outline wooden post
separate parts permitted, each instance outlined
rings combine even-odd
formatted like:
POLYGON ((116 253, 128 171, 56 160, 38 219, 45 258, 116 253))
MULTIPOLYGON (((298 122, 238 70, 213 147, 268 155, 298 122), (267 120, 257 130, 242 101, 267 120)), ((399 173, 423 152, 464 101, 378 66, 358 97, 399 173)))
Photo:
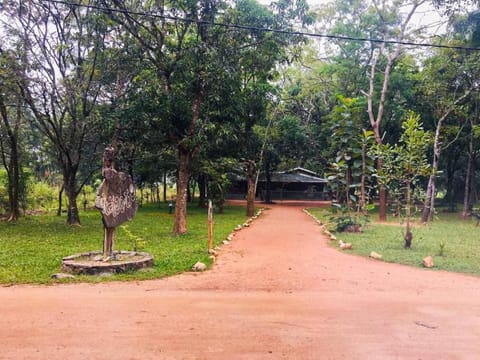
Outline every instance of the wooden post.
POLYGON ((209 200, 208 205, 208 252, 210 252, 212 250, 213 246, 213 209, 212 202, 213 201, 209 200))

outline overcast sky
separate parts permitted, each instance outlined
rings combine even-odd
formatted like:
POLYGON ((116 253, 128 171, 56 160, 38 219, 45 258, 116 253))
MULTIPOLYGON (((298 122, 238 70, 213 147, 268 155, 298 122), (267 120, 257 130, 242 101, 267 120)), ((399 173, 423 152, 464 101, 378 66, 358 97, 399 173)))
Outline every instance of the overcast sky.
MULTIPOLYGON (((430 1, 420 7, 411 22, 412 26, 417 28, 421 25, 428 25, 430 34, 435 35, 439 35, 445 32, 445 27, 444 23, 445 21, 442 17, 439 11, 434 8, 430 1)), ((336 0, 306 0, 311 9, 325 4, 336 0)), ((256 0, 263 4, 270 4, 273 0, 256 0)))

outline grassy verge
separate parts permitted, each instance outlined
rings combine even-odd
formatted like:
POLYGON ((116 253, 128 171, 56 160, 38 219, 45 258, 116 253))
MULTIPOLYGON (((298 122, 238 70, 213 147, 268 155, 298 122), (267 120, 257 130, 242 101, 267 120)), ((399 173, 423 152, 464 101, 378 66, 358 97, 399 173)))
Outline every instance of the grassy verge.
MULTIPOLYGON (((385 261, 421 267, 423 258, 429 255, 434 256, 435 269, 480 275, 480 227, 475 226, 476 222, 472 220, 463 220, 456 214, 441 213, 433 222, 426 225, 420 225, 416 224, 412 231, 413 237, 412 248, 408 250, 403 249, 405 229, 398 219, 390 219, 386 225, 372 222, 363 227, 363 232, 355 234, 351 233, 335 233, 336 237, 346 242, 352 243, 353 247, 352 252, 364 256, 368 256, 372 250, 382 255, 385 261), (441 247, 442 242, 444 244, 443 253, 441 247)), ((328 209, 313 208, 308 211, 329 226, 331 213, 328 209)), ((375 220, 374 215, 370 219, 375 220)))
MULTIPOLYGON (((65 219, 50 215, 32 216, 25 217, 15 224, 0 222, 0 284, 41 283, 49 283, 59 281, 51 279, 51 275, 60 271, 62 258, 69 255, 96 250, 101 250, 103 242, 103 229, 100 213, 94 210, 81 213, 82 227, 72 227, 65 225, 65 219)), ((188 231, 186 235, 176 237, 172 235, 173 215, 168 214, 167 204, 147 206, 140 209, 134 219, 126 224, 126 230, 118 227, 114 249, 119 250, 134 250, 136 241, 137 250, 151 253, 154 257, 154 266, 146 270, 108 277, 88 276, 79 276, 70 281, 94 282, 107 280, 134 280, 158 278, 182 272, 190 269, 195 262, 201 261, 207 264, 211 263, 207 253, 207 210, 194 207, 189 209, 188 220, 188 231)), ((245 207, 226 206, 223 214, 214 214, 214 244, 216 245, 223 241, 234 228, 245 221, 245 207)))

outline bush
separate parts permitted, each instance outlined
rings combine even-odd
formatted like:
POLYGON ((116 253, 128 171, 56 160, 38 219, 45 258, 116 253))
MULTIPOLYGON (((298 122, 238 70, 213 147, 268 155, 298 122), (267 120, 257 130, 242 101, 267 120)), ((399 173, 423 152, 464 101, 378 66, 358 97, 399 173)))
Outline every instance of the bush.
POLYGON ((336 222, 336 231, 339 232, 349 231, 349 229, 362 227, 361 226, 361 224, 353 217, 349 215, 340 215, 342 216, 332 217, 331 219, 335 224, 336 222))
POLYGON ((27 204, 28 208, 36 210, 43 210, 47 211, 55 209, 57 206, 57 195, 58 191, 47 183, 43 181, 38 182, 33 182, 30 187, 29 192, 27 196, 27 204))
POLYGON ((335 224, 335 231, 338 232, 360 232, 363 224, 368 222, 368 215, 362 215, 358 212, 353 211, 349 209, 346 205, 342 204, 333 203, 331 210, 332 214, 329 219, 329 221, 335 224))

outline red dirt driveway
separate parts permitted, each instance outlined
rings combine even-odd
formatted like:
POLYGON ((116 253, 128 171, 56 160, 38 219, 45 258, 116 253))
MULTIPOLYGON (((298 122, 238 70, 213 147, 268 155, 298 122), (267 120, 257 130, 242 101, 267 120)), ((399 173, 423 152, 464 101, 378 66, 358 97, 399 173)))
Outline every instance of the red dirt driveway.
POLYGON ((234 240, 223 248, 214 269, 200 274, 189 273, 161 280, 127 283, 83 284, 48 286, 17 286, 0 288, 0 359, 249 359, 480 359, 480 278, 429 270, 416 269, 377 261, 343 253, 329 246, 319 227, 302 210, 302 204, 272 205, 250 228, 238 232, 234 240))

